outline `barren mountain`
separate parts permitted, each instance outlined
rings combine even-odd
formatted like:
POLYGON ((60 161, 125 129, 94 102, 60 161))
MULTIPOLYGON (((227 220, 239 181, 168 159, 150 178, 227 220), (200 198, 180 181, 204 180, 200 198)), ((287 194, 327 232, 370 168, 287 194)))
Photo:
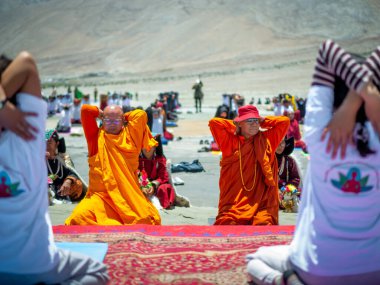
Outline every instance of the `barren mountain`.
POLYGON ((366 55, 380 43, 380 0, 295 0, 289 1, 267 0, 247 1, 235 0, 133 0, 0 0, 1 51, 13 57, 22 50, 28 50, 36 56, 43 82, 68 79, 95 83, 118 82, 136 90, 187 90, 198 75, 204 79, 206 90, 216 93, 234 91, 259 95, 286 90, 302 96, 309 85, 317 49, 322 40, 329 38, 335 39, 346 49, 366 55))

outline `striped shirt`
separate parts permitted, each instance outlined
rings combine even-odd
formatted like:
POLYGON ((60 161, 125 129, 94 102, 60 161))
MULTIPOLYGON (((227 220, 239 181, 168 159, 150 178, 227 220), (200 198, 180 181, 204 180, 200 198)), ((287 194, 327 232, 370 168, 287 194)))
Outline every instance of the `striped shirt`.
POLYGON ((372 71, 373 75, 373 80, 376 86, 380 89, 380 46, 378 46, 376 50, 367 58, 365 63, 364 64, 368 69, 372 71))
POLYGON ((328 86, 334 88, 335 74, 344 80, 347 86, 359 93, 367 82, 371 79, 372 73, 369 69, 356 62, 354 58, 337 44, 330 40, 323 42, 319 49, 313 78, 312 85, 317 85, 328 86))

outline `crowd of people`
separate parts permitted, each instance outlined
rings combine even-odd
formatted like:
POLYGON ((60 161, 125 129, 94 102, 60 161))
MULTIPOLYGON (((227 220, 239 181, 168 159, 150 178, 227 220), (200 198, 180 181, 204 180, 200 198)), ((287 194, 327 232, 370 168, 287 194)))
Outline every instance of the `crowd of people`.
MULTIPOLYGON (((262 116, 253 101, 245 105, 244 97, 238 94, 222 94, 223 104, 217 108, 215 116, 209 120, 210 130, 217 148, 221 152, 218 211, 214 225, 258 225, 275 226, 279 224, 279 209, 289 212, 299 212, 295 233, 291 245, 264 247, 246 257, 249 284, 377 284, 380 279, 380 234, 379 204, 380 135, 380 47, 366 59, 349 53, 329 39, 323 43, 319 50, 311 86, 306 100, 284 93, 273 98, 272 116, 262 116), (292 153, 295 147, 310 155, 309 165, 303 179, 292 153), (300 124, 304 126, 304 136, 301 135, 300 124)), ((74 282, 81 284, 105 284, 109 279, 105 265, 84 256, 57 248, 53 241, 51 224, 47 211, 49 203, 59 200, 78 201, 77 205, 65 222, 66 225, 100 225, 161 224, 160 208, 169 209, 177 205, 178 195, 172 182, 163 146, 174 137, 167 129, 168 123, 176 125, 179 94, 173 91, 160 93, 157 99, 145 110, 141 107, 131 107, 131 93, 100 95, 98 105, 92 103, 76 87, 71 98, 70 92, 58 99, 50 96, 47 103, 42 99, 38 72, 33 57, 24 51, 13 60, 4 57, 0 58, 0 125, 3 129, 0 135, 0 180, 0 219, 11 226, 0 229, 3 238, 0 244, 0 280, 5 284, 24 284, 74 282), (58 133, 70 131, 71 122, 82 124, 87 145, 89 172, 88 185, 77 172, 66 150, 65 141, 58 133), (56 129, 46 131, 45 118, 58 112, 64 113, 56 129), (32 258, 37 247, 40 259, 32 258), (66 122, 69 111, 72 117, 66 122), (15 256, 14 251, 23 252, 15 256)), ((199 78, 193 86, 196 112, 202 112, 203 83, 199 78)))

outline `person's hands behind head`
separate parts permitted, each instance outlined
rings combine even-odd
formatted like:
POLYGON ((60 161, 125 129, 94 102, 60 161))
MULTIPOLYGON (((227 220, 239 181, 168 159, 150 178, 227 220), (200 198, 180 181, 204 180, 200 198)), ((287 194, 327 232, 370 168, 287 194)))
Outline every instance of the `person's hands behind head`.
POLYGON ((15 133, 17 135, 26 140, 31 140, 35 139, 35 135, 38 131, 38 129, 28 123, 26 119, 27 116, 37 116, 37 113, 31 112, 23 112, 16 108, 12 103, 8 101, 5 105, 0 111, 0 128, 3 127, 10 131, 15 133))
POLYGON ((364 90, 362 94, 362 98, 364 99, 365 105, 365 112, 368 118, 378 135, 380 136, 380 93, 376 86, 371 82, 364 88, 364 90))
POLYGON ((348 143, 354 144, 353 135, 355 124, 356 115, 360 107, 362 100, 355 91, 350 90, 342 104, 336 111, 333 115, 333 117, 324 130, 321 137, 322 142, 326 137, 329 132, 330 136, 327 145, 326 151, 329 153, 332 151, 332 157, 334 160, 340 148, 341 159, 345 157, 347 145, 348 143))

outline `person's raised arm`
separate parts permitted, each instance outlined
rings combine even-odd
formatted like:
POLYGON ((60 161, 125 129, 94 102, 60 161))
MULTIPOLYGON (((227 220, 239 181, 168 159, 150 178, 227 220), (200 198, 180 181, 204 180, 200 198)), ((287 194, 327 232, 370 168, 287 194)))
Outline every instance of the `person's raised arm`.
MULTIPOLYGON (((358 95, 363 91, 371 80, 373 74, 370 69, 360 64, 348 53, 337 44, 330 40, 326 40, 321 46, 318 53, 312 85, 321 85, 329 87, 333 89, 336 88, 335 77, 340 77, 351 90, 345 101, 335 114, 332 119, 325 128, 320 139, 324 140, 327 134, 330 133, 326 151, 329 152, 332 150, 332 157, 335 158, 339 148, 341 151, 341 158, 345 158, 346 148, 347 144, 351 142, 355 123, 355 115, 360 107, 361 101, 358 95)), ((329 92, 320 92, 323 94, 329 92)))
POLYGON ((127 122, 127 128, 136 147, 138 148, 139 152, 143 149, 149 152, 151 147, 159 145, 154 139, 151 133, 147 124, 147 115, 145 111, 139 109, 132 111, 124 114, 125 121, 127 122))
POLYGON ((99 109, 95 106, 84 104, 86 105, 82 105, 81 112, 81 120, 88 147, 88 156, 90 157, 96 154, 98 150, 98 135, 99 129, 96 120, 99 116, 101 114, 99 109))
POLYGON ((41 87, 36 63, 30 53, 26 52, 21 52, 14 60, 9 63, 1 75, 0 98, 1 105, 0 112, 0 127, 3 127, 13 132, 19 136, 27 140, 34 139, 34 132, 38 131, 37 129, 29 124, 26 119, 27 116, 37 116, 37 114, 33 112, 22 112, 7 100, 19 92, 24 92, 37 97, 41 98, 41 87))
MULTIPOLYGON (((267 137, 271 144, 272 150, 276 150, 278 146, 283 139, 286 134, 289 127, 290 121, 288 117, 284 116, 268 116, 264 118, 264 120, 260 123, 260 127, 267 130, 263 133, 267 137)), ((274 156, 275 152, 276 151, 273 151, 272 156, 274 156)))
POLYGON ((231 153, 233 144, 232 140, 234 139, 236 130, 236 127, 232 120, 230 120, 219 118, 214 118, 209 121, 209 124, 210 130, 215 140, 223 154, 223 156, 229 156, 231 153))
POLYGON ((332 152, 332 157, 334 160, 340 148, 341 159, 345 158, 347 144, 349 143, 354 144, 353 139, 353 132, 355 124, 356 115, 362 103, 362 100, 355 91, 350 90, 347 95, 340 107, 336 110, 331 120, 327 125, 323 131, 321 138, 321 141, 325 139, 328 133, 330 133, 326 149, 327 153, 332 152))
POLYGON ((378 88, 372 83, 370 83, 361 94, 365 104, 365 112, 367 116, 378 135, 380 138, 380 117, 379 113, 380 109, 380 93, 378 88))
POLYGON ((380 45, 371 54, 366 60, 365 64, 373 73, 373 82, 369 83, 360 95, 361 95, 365 103, 365 111, 368 118, 371 122, 375 130, 380 137, 380 118, 379 114, 380 106, 379 108, 380 102, 380 93, 378 88, 376 88, 375 84, 380 87, 380 69, 379 71, 380 63, 380 45))

